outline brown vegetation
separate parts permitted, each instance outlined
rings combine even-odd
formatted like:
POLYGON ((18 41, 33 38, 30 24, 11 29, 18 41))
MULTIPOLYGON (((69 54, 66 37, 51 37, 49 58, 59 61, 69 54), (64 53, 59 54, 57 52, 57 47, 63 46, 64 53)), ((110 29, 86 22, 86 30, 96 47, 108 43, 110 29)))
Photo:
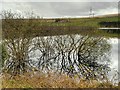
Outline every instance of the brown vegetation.
POLYGON ((113 83, 103 82, 101 84, 101 82, 94 80, 90 80, 80 79, 76 76, 75 76, 72 78, 68 76, 65 74, 60 74, 62 75, 53 73, 45 74, 40 73, 38 74, 31 74, 26 73, 26 74, 19 76, 15 76, 14 78, 10 79, 10 75, 6 74, 3 77, 2 89, 3 88, 112 88, 116 87, 111 84, 113 83))

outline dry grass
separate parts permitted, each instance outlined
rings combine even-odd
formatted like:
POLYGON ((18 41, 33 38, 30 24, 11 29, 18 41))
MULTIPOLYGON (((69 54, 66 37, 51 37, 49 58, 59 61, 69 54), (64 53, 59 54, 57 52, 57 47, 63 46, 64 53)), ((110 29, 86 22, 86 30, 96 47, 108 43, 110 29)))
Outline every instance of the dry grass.
POLYGON ((52 73, 46 74, 38 73, 40 74, 30 74, 26 73, 26 74, 19 76, 15 76, 14 78, 10 78, 10 75, 6 74, 2 77, 3 81, 2 82, 2 88, 110 88, 114 87, 111 83, 107 83, 105 82, 101 83, 95 80, 89 80, 79 79, 77 76, 73 78, 71 78, 64 74, 61 75, 52 73))

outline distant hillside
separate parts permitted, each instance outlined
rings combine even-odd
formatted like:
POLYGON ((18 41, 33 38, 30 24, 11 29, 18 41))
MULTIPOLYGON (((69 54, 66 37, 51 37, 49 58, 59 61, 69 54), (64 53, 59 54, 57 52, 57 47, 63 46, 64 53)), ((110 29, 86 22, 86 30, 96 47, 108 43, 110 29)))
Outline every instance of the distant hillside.
POLYGON ((110 14, 97 16, 95 17, 116 17, 120 15, 120 13, 118 14, 110 14))

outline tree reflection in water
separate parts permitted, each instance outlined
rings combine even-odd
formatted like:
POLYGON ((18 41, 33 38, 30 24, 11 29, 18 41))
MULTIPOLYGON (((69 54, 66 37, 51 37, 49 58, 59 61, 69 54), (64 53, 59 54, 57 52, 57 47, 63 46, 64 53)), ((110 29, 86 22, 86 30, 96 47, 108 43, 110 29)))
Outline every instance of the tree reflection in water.
POLYGON ((97 79, 106 77, 106 75, 110 69, 109 66, 109 60, 108 53, 109 55, 110 46, 107 42, 105 38, 97 37, 95 39, 95 37, 76 35, 64 35, 60 36, 55 36, 41 37, 37 37, 32 40, 32 44, 31 49, 32 47, 32 52, 29 53, 29 57, 31 62, 31 66, 36 66, 39 70, 49 72, 49 71, 53 71, 62 73, 66 73, 72 77, 72 76, 77 75, 80 77, 87 78, 85 79, 95 78, 97 79), (36 60, 31 60, 34 58, 36 60), (37 54, 37 57, 34 55, 37 54))

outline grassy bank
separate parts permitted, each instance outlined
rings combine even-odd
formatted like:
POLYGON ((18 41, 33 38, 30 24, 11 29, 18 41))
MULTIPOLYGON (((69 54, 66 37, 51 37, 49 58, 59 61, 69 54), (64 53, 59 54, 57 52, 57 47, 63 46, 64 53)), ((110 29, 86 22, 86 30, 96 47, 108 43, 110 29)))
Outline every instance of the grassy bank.
POLYGON ((115 86, 110 82, 100 82, 96 80, 90 80, 80 79, 76 76, 75 76, 72 78, 68 76, 65 74, 60 74, 62 75, 53 73, 45 74, 40 73, 38 74, 30 74, 26 73, 26 74, 19 76, 15 76, 15 77, 10 79, 10 75, 6 74, 3 77, 2 88, 115 88, 115 86))

